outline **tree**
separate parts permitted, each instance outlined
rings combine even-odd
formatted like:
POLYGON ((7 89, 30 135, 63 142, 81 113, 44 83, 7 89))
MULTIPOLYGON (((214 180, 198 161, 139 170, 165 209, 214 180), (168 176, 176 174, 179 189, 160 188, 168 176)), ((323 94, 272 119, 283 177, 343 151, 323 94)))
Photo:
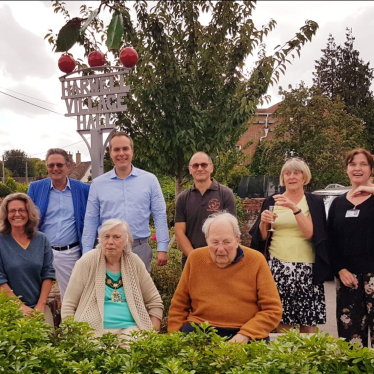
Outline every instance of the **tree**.
POLYGON ((17 184, 14 180, 13 178, 9 177, 6 182, 5 185, 9 188, 12 193, 16 192, 17 190, 17 184))
POLYGON ((19 150, 13 150, 5 151, 3 155, 5 162, 5 167, 11 171, 12 172, 12 176, 21 176, 21 177, 25 176, 26 164, 27 156, 25 152, 21 150, 17 149, 19 150))
POLYGON ((331 34, 329 36, 327 48, 321 51, 324 53, 320 60, 316 62, 313 82, 321 91, 325 95, 331 99, 339 97, 344 101, 347 112, 352 114, 362 119, 367 134, 366 139, 367 146, 374 150, 374 102, 373 93, 370 88, 373 80, 373 69, 361 59, 359 51, 354 49, 354 43, 355 39, 352 33, 352 30, 347 28, 346 37, 346 41, 343 46, 337 46, 331 34))
POLYGON ((360 145, 363 139, 364 128, 360 119, 348 113, 342 100, 330 100, 315 87, 307 88, 302 81, 300 86, 294 89, 290 86, 290 91, 280 90, 280 94, 284 95, 284 99, 275 113, 281 119, 274 131, 274 139, 264 142, 264 162, 268 175, 278 175, 283 164, 288 151, 293 150, 308 163, 312 173, 311 188, 321 188, 332 182, 346 184, 348 181, 342 165, 346 152, 360 145))
POLYGON ((40 176, 44 177, 48 175, 48 171, 46 165, 47 164, 43 161, 38 159, 39 160, 35 162, 35 175, 33 176, 40 176))
MULTIPOLYGON (((99 9, 94 12, 98 15, 103 7, 108 7, 113 14, 111 26, 108 30, 107 46, 114 47, 110 41, 119 38, 119 47, 125 42, 138 50, 140 59, 134 73, 129 75, 128 80, 131 90, 126 102, 128 110, 115 117, 116 125, 130 134, 134 140, 136 148, 136 158, 150 170, 175 177, 177 195, 181 191, 187 172, 187 162, 195 151, 207 151, 212 157, 231 148, 246 129, 247 120, 255 113, 257 105, 266 93, 269 85, 278 80, 280 72, 284 74, 288 57, 300 52, 301 48, 316 32, 318 25, 312 21, 307 21, 294 38, 277 48, 272 56, 266 56, 264 46, 260 51, 256 65, 250 75, 244 72, 244 64, 246 57, 253 54, 276 24, 274 19, 260 29, 255 28, 252 15, 255 5, 253 1, 219 1, 186 1, 182 2, 160 1, 150 9, 146 1, 137 0, 134 4, 136 18, 132 23, 129 11, 124 1, 102 1, 99 9), (200 22, 203 15, 209 17, 209 22, 200 22), (124 24, 116 30, 115 24, 124 24)), ((65 46, 67 51, 78 39, 84 46, 86 55, 98 46, 96 40, 106 40, 105 27, 97 15, 87 29, 91 32, 76 34, 65 46), (89 37, 96 34, 95 40, 89 37)), ((80 26, 75 17, 66 24, 56 39, 51 32, 45 37, 60 50, 64 50, 63 39, 69 37, 65 30, 80 26)), ((70 19, 63 2, 55 1, 55 12, 61 12, 70 19)), ((82 4, 81 13, 85 20, 93 13, 82 4)), ((117 47, 111 51, 118 65, 119 51, 117 47)))

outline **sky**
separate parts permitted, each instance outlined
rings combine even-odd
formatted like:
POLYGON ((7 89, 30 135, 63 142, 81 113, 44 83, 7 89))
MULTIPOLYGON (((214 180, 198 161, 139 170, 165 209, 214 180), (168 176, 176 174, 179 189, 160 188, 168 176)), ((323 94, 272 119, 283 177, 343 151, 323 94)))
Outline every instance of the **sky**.
MULTIPOLYGON (((50 28, 56 33, 66 23, 62 15, 53 13, 51 1, 0 1, 0 157, 6 150, 20 149, 26 152, 28 156, 44 159, 46 152, 49 148, 60 147, 74 154, 78 151, 82 154, 82 161, 89 161, 90 157, 87 147, 76 130, 76 120, 63 116, 67 112, 65 104, 61 99, 61 85, 59 79, 63 74, 58 68, 58 60, 61 54, 52 52, 52 48, 44 38, 50 28)), ((321 49, 325 48, 329 34, 333 35, 337 44, 344 44, 346 27, 352 28, 356 40, 355 47, 360 53, 360 57, 374 67, 374 50, 372 42, 374 38, 374 28, 370 26, 374 17, 374 1, 258 1, 252 18, 258 28, 267 23, 274 18, 278 24, 266 39, 267 54, 271 54, 275 46, 284 44, 304 25, 306 20, 316 21, 319 25, 316 36, 301 49, 301 58, 296 57, 292 64, 287 66, 286 75, 282 76, 278 84, 270 88, 268 92, 271 96, 271 103, 264 106, 265 108, 282 100, 278 92, 280 87, 287 88, 290 83, 294 87, 302 81, 311 86, 315 62, 322 56, 321 49)), ((100 1, 85 2, 67 2, 67 7, 72 17, 79 16, 79 5, 84 4, 97 8, 100 1)), ((83 57, 83 47, 75 46, 70 50, 76 58, 83 57)), ((109 14, 104 14, 104 21, 107 25, 110 20, 109 14)))

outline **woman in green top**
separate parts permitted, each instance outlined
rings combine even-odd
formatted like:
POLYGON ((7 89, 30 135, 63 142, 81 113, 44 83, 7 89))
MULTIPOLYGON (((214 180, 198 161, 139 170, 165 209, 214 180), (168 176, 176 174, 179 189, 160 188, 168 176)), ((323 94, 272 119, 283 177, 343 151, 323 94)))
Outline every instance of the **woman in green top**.
POLYGON ((134 330, 159 330, 163 309, 162 300, 149 274, 140 258, 131 251, 133 240, 128 224, 124 221, 119 219, 110 219, 103 224, 99 234, 99 243, 95 249, 87 253, 76 263, 71 276, 62 305, 62 320, 72 315, 75 320, 88 322, 94 330, 97 337, 109 331, 124 336, 134 330))

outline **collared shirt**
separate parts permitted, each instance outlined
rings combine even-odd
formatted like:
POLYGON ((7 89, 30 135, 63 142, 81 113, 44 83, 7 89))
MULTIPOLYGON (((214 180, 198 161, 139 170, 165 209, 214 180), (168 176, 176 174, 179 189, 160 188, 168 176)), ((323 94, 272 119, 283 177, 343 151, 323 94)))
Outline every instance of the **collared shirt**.
POLYGON ((237 214, 235 197, 231 189, 223 185, 216 182, 213 178, 212 183, 202 196, 201 192, 195 187, 195 184, 181 193, 178 198, 176 204, 175 222, 182 222, 186 223, 186 235, 194 249, 206 246, 205 236, 202 231, 202 227, 205 220, 213 213, 224 210, 236 216, 237 214))
POLYGON ((55 189, 51 180, 51 184, 48 205, 44 221, 40 228, 41 232, 45 233, 49 241, 52 246, 65 246, 79 241, 78 234, 76 228, 73 203, 70 182, 67 178, 67 185, 62 191, 55 189))
POLYGON ((157 250, 166 252, 168 247, 169 237, 166 214, 166 206, 160 185, 155 175, 137 168, 133 166, 130 175, 124 179, 119 178, 116 174, 114 169, 97 178, 95 178, 91 186, 88 199, 82 239, 83 249, 84 254, 93 248, 95 239, 103 223, 107 220, 113 218, 123 219, 128 223, 134 239, 146 238, 150 236, 149 219, 151 212, 155 223, 158 246, 157 250))
POLYGON ((244 258, 244 252, 240 245, 239 245, 237 250, 237 254, 235 258, 232 262, 232 264, 234 264, 238 262, 243 258, 244 258))

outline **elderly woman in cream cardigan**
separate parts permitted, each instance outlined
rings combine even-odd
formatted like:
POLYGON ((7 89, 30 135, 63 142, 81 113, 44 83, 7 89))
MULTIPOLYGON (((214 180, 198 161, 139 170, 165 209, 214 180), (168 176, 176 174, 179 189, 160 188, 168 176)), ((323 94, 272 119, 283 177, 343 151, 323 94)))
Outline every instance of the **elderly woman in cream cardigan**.
POLYGON ((72 273, 64 298, 62 306, 62 321, 72 315, 76 321, 87 322, 95 330, 94 335, 99 336, 109 332, 126 337, 130 337, 132 331, 139 330, 159 330, 163 309, 163 305, 160 295, 142 261, 137 255, 131 252, 133 240, 128 224, 124 221, 119 219, 111 219, 104 222, 99 233, 99 244, 92 250, 87 253, 77 261, 72 273))

